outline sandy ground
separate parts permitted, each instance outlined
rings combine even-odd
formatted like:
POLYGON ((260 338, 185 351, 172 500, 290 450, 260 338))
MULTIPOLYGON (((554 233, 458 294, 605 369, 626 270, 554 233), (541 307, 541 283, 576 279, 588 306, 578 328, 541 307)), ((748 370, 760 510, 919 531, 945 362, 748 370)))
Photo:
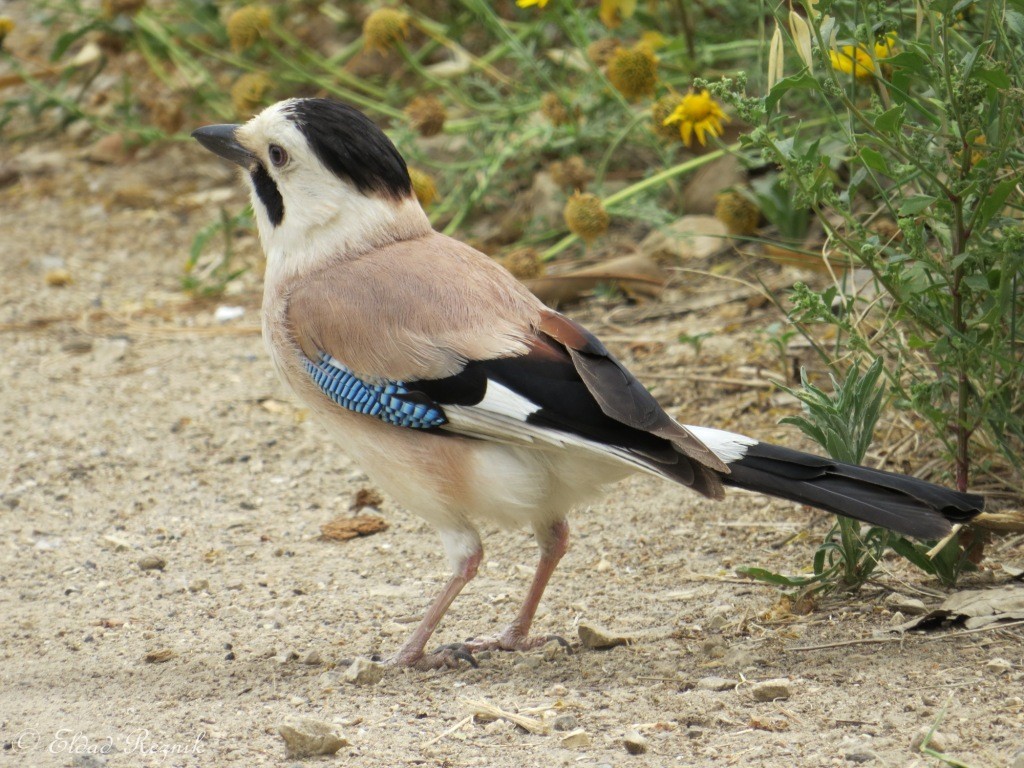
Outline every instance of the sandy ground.
MULTIPOLYGON (((424 523, 385 500, 379 511, 391 524, 383 533, 342 543, 320 538, 320 525, 347 511, 368 480, 291 404, 274 378, 258 336, 259 277, 252 269, 218 302, 190 302, 180 291, 181 270, 194 234, 218 214, 201 196, 221 189, 233 211, 243 200, 228 169, 190 145, 143 153, 120 167, 85 163, 71 147, 37 146, 6 156, 20 171, 0 192, 0 349, 0 766, 291 766, 277 726, 303 716, 331 724, 349 743, 325 764, 364 766, 719 766, 936 765, 912 744, 921 729, 938 728, 936 745, 969 766, 1021 766, 1024 741, 1024 648, 1020 629, 898 637, 887 630, 898 620, 886 599, 893 590, 937 604, 942 590, 894 560, 884 564, 880 585, 825 601, 804 617, 785 612, 778 589, 740 579, 733 569, 746 563, 793 573, 806 566, 829 521, 788 504, 737 494, 714 507, 672 485, 643 477, 624 481, 602 502, 573 516, 573 544, 544 600, 536 629, 573 640, 574 653, 491 654, 477 669, 389 673, 376 686, 346 683, 344 659, 395 651, 448 573, 437 539, 424 523), (470 717, 479 700, 565 729, 539 733, 470 717), (633 645, 602 651, 581 649, 575 633, 578 622, 598 623, 635 639, 633 645), (784 678, 786 699, 756 701, 757 682, 784 678), (241 318, 220 324, 212 316, 219 304, 245 307, 241 318), (643 736, 645 752, 631 756, 622 743, 630 730, 643 736), (888 642, 837 645, 875 637, 888 642)), ((681 332, 714 331, 701 352, 704 360, 751 347, 749 321, 592 306, 578 310, 677 413, 701 405, 767 438, 797 439, 758 413, 764 391, 690 383, 671 375, 695 350, 676 340, 681 332)), ((438 630, 439 643, 496 632, 510 619, 533 571, 535 548, 526 532, 488 531, 484 566, 438 630)), ((1020 537, 993 546, 989 570, 971 579, 974 585, 1007 581, 998 564, 1021 561, 1020 537)), ((255 263, 256 243, 243 237, 236 247, 255 263)))

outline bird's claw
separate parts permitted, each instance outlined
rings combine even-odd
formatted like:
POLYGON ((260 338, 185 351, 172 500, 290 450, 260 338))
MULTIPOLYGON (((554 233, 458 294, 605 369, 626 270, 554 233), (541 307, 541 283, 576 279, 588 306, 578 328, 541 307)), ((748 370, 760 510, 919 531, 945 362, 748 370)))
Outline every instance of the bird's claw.
POLYGON ((427 669, 454 668, 458 667, 460 662, 465 662, 474 668, 478 668, 479 664, 475 658, 469 646, 463 643, 451 643, 439 647, 430 653, 424 655, 412 665, 420 669, 427 669))
POLYGON ((516 651, 523 652, 533 650, 545 645, 551 641, 555 641, 568 653, 572 654, 572 648, 569 642, 561 636, 552 634, 532 636, 522 636, 515 633, 506 632, 496 637, 473 638, 466 641, 465 646, 472 652, 479 652, 487 650, 516 651))

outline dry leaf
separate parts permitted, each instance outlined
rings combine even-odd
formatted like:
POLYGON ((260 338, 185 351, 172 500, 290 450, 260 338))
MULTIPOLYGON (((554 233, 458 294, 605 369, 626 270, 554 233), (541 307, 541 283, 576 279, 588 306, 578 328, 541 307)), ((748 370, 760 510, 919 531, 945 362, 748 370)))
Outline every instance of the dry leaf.
POLYGON ((990 589, 966 590, 950 595, 939 608, 935 609, 900 626, 899 630, 941 628, 948 623, 961 623, 968 629, 974 629, 996 623, 1024 620, 1024 585, 1013 585, 990 589))
POLYGON ((659 296, 667 281, 666 273, 657 262, 644 254, 633 254, 626 256, 613 258, 597 264, 579 269, 560 275, 551 275, 523 281, 526 286, 540 299, 550 306, 558 306, 578 300, 592 292, 600 285, 614 285, 628 294, 652 297, 659 296))
POLYGON ((373 488, 360 488, 357 492, 349 508, 351 512, 356 512, 366 507, 379 508, 383 503, 383 498, 379 492, 373 488))
POLYGON ((359 515, 349 518, 339 517, 321 526, 321 533, 323 538, 329 540, 343 541, 360 536, 368 536, 387 529, 388 525, 386 521, 378 516, 368 515, 359 515))

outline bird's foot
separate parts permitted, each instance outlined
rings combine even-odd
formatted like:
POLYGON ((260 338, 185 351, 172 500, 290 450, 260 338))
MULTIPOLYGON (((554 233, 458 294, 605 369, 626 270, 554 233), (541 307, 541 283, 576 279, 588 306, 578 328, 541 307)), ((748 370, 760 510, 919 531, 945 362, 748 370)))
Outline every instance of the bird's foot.
POLYGON ((571 653, 571 647, 568 641, 560 636, 551 634, 531 636, 525 635, 518 631, 514 627, 510 627, 498 636, 471 639, 462 645, 471 653, 493 650, 525 652, 539 648, 552 641, 557 642, 567 653, 571 653))
POLYGON ((438 669, 457 668, 462 661, 475 668, 479 666, 471 651, 465 644, 455 643, 439 647, 432 652, 415 654, 409 654, 400 652, 386 662, 391 666, 406 667, 425 671, 438 669))

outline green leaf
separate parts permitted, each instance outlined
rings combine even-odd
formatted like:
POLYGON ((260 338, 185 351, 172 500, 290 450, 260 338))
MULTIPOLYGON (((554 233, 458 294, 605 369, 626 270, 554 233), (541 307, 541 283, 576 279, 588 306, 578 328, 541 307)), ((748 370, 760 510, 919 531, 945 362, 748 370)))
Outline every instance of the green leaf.
POLYGON ((802 587, 817 580, 813 577, 801 578, 788 577, 765 569, 754 567, 741 567, 736 569, 739 574, 754 579, 783 586, 792 587, 802 587))
POLYGON ((877 117, 874 122, 875 128, 882 132, 889 133, 895 132, 899 129, 903 122, 905 114, 905 105, 898 104, 877 117))
POLYGON ((901 69, 907 72, 917 74, 931 74, 929 63, 925 57, 914 51, 904 51, 886 59, 886 63, 896 69, 901 69))
POLYGON ((821 91, 821 85, 815 77, 805 70, 799 74, 782 79, 775 84, 765 98, 765 108, 770 112, 776 105, 785 93, 791 90, 808 90, 821 91))
POLYGON ((976 221, 973 226, 977 231, 983 229, 997 212, 1001 210, 1009 194, 1016 187, 1017 178, 1009 178, 996 185, 984 199, 979 208, 976 221))
POLYGON ((1005 90, 1011 88, 1011 80, 1004 70, 993 68, 989 68, 977 67, 971 74, 972 79, 978 80, 989 84, 1001 90, 1005 90))
POLYGON ((930 207, 938 198, 930 195, 916 194, 906 198, 900 207, 898 213, 899 216, 913 216, 918 214, 930 207))
POLYGON ((862 147, 859 153, 859 156, 864 164, 869 168, 875 171, 888 175, 889 173, 889 165, 882 154, 869 147, 862 147))

